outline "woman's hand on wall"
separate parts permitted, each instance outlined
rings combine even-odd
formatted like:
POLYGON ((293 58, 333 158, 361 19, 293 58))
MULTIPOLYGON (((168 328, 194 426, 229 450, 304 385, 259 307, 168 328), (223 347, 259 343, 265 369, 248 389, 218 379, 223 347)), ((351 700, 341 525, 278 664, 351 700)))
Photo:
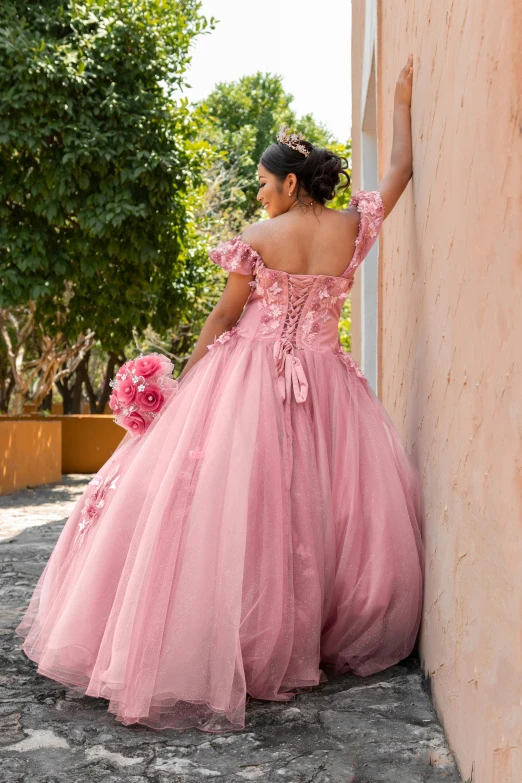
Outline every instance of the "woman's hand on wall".
POLYGON ((413 59, 413 54, 410 54, 406 64, 400 73, 396 86, 393 119, 393 136, 390 165, 398 173, 401 180, 405 177, 407 183, 412 173, 412 145, 411 122, 411 106, 413 59))
POLYGON ((413 53, 410 53, 407 60, 406 64, 401 71, 396 84, 395 95, 395 104, 411 106, 413 67, 413 53))

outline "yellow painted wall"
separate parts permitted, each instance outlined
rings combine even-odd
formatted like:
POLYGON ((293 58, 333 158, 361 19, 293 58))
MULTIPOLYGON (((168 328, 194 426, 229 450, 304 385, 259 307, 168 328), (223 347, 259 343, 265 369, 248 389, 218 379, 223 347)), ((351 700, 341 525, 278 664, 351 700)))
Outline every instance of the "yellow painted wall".
POLYGON ((61 423, 54 421, 9 419, 0 417, 0 496, 20 489, 59 481, 61 477, 61 423))
MULTIPOLYGON (((51 412, 52 414, 63 415, 63 402, 52 402, 51 412)), ((86 401, 83 406, 82 414, 89 414, 89 405, 86 401)), ((104 413, 111 416, 111 410, 108 404, 105 407, 104 413)))
MULTIPOLYGON (((379 241, 380 396, 421 471, 426 512, 426 586, 420 648, 424 672, 430 677, 434 702, 465 781, 473 774, 473 783, 520 783, 522 776, 522 357, 521 345, 522 259, 522 4, 517 0, 475 0, 391 0, 377 3, 377 91, 379 179, 386 173, 391 155, 394 84, 410 50, 415 54, 412 108, 413 178, 391 215, 385 220, 379 241)), ((353 186, 360 187, 360 84, 365 2, 353 1, 353 186)), ((353 299, 354 321, 360 319, 357 296, 353 299)), ((354 330, 354 357, 361 336, 354 330)))
POLYGON ((62 428, 62 472, 67 473, 96 473, 109 458, 125 435, 126 431, 115 423, 113 416, 61 416, 62 428))
POLYGON ((21 488, 60 481, 62 473, 96 473, 110 457, 127 432, 115 423, 112 415, 89 415, 51 416, 43 417, 39 414, 0 418, 0 494, 6 494, 21 488))
POLYGON ((62 473, 96 473, 109 458, 127 432, 113 421, 113 415, 66 415, 64 416, 52 416, 53 420, 61 422, 62 430, 62 473))

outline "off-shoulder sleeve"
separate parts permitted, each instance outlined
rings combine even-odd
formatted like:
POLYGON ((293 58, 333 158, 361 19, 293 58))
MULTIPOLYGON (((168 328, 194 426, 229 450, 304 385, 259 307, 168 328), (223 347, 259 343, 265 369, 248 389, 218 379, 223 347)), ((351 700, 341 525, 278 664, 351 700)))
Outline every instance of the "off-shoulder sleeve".
POLYGON ((212 261, 228 271, 246 275, 254 273, 256 262, 259 257, 255 250, 242 240, 240 234, 233 239, 226 241, 220 243, 209 252, 209 256, 212 261))
POLYGON ((353 195, 349 206, 356 206, 360 214, 357 238, 355 242, 355 251, 354 256, 346 272, 353 273, 367 255, 374 244, 381 229, 384 217, 384 208, 380 191, 372 191, 358 190, 353 195))

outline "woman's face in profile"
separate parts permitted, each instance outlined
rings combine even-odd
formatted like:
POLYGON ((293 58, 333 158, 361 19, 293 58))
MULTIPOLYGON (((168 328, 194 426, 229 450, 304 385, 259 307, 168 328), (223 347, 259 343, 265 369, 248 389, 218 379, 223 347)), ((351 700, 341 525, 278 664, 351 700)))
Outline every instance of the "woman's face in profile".
POLYGON ((266 210, 269 218, 275 217, 286 212, 293 202, 293 198, 289 197, 288 194, 292 187, 291 183, 285 187, 285 182, 280 182, 275 176, 259 163, 258 170, 259 188, 257 198, 266 210))

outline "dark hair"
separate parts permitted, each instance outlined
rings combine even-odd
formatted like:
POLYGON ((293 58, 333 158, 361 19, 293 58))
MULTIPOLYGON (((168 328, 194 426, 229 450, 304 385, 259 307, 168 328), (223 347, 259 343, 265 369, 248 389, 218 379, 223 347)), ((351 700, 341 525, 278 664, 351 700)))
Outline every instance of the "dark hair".
POLYGON ((350 183, 350 176, 347 171, 348 160, 325 148, 315 147, 309 142, 305 140, 300 142, 311 152, 308 156, 281 142, 274 143, 267 148, 262 155, 260 161, 261 165, 277 177, 281 183, 289 173, 295 174, 298 182, 297 197, 302 189, 317 201, 323 205, 334 197, 336 189, 339 185, 341 173, 346 177, 346 183, 340 185, 341 189, 346 189, 350 183))

